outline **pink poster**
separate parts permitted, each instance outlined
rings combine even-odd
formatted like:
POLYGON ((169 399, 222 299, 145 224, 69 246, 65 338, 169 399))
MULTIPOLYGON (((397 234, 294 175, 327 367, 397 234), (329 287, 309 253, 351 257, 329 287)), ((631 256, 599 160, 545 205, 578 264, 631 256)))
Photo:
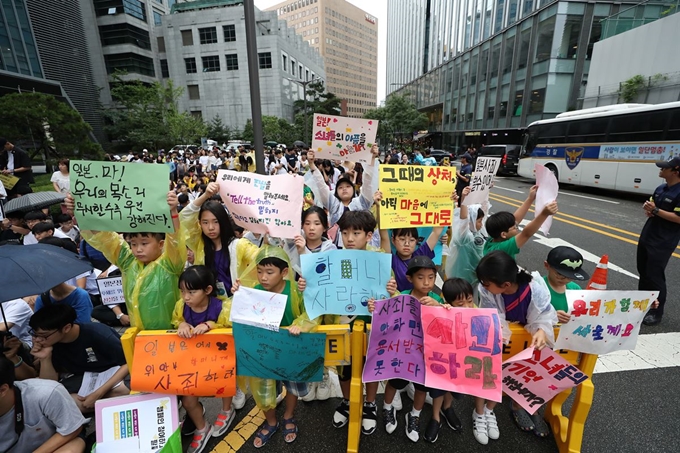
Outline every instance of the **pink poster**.
POLYGON ((501 377, 502 357, 501 328, 497 310, 491 309, 456 308, 448 310, 438 307, 421 306, 421 314, 424 336, 426 375, 425 383, 427 387, 457 392, 476 396, 499 402, 502 398, 501 377))
POLYGON ((575 387, 589 377, 552 350, 548 348, 541 350, 534 349, 532 354, 526 359, 527 355, 533 348, 529 348, 504 362, 502 366, 503 386, 504 392, 531 414, 535 413, 543 404, 549 401, 556 395, 564 390, 575 387))

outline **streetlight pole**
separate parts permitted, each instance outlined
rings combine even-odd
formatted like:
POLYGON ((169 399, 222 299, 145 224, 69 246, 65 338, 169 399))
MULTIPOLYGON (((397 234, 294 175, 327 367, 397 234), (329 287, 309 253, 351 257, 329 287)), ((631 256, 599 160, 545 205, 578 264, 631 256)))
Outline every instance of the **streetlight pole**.
POLYGON ((246 35, 246 44, 250 87, 250 91, 254 146, 255 150, 256 170, 259 174, 265 175, 264 154, 264 149, 260 88, 259 79, 259 60, 257 51, 256 32, 256 27, 254 7, 254 0, 243 0, 246 35))

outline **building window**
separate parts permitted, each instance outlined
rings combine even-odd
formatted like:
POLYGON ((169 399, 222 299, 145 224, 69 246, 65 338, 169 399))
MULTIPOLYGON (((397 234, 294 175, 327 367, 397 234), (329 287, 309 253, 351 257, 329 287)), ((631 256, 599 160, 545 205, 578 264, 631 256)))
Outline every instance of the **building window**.
POLYGON ((285 72, 287 72, 288 68, 288 59, 286 55, 284 53, 282 56, 282 67, 285 72))
POLYGON ((224 42, 232 42, 236 41, 236 36, 235 25, 225 25, 226 26, 223 26, 224 42))
POLYGON ((163 4, 163 0, 154 0, 155 2, 161 4, 161 5, 163 4))
POLYGON ((202 57, 203 72, 215 72, 220 71, 220 65, 219 56, 215 55, 216 56, 206 56, 202 57))
POLYGON ((192 30, 182 30, 181 33, 183 46, 193 46, 194 44, 193 39, 193 35, 192 30))
POLYGON ((169 78, 169 70, 168 63, 167 59, 162 59, 160 60, 161 72, 162 78, 169 78))
POLYGON ((184 59, 185 63, 186 73, 189 74, 197 73, 197 68, 196 61, 194 57, 190 57, 192 58, 186 58, 184 59))
POLYGON ((201 120, 203 119, 202 115, 202 111, 191 111, 191 115, 196 119, 201 120))
POLYGON ((160 53, 165 53, 166 51, 164 37, 160 36, 162 37, 157 37, 157 41, 158 51, 160 53))
POLYGON ((187 88, 188 95, 190 100, 198 100, 200 99, 200 95, 199 86, 197 85, 188 85, 187 88))
POLYGON ((129 73, 133 73, 155 77, 154 63, 152 59, 147 57, 131 53, 125 53, 121 54, 104 55, 107 74, 112 74, 119 70, 125 71, 129 73))
POLYGON ((297 67, 296 61, 291 59, 291 73, 294 77, 296 73, 296 65, 297 67))
POLYGON ((259 69, 271 69, 272 67, 272 63, 271 52, 267 52, 263 53, 258 53, 259 65, 259 69))
POLYGON ((148 32, 131 24, 123 23, 118 24, 108 25, 98 27, 101 42, 103 46, 126 44, 132 44, 143 49, 151 50, 151 46, 150 37, 148 32))
POLYGON ((153 13, 154 21, 154 25, 158 26, 162 25, 162 14, 154 10, 153 13))
POLYGON ((143 2, 137 0, 123 0, 123 8, 125 13, 141 20, 147 23, 146 6, 143 2))
POLYGON ((226 69, 227 71, 231 71, 238 70, 238 55, 236 54, 230 54, 226 55, 226 69))
POLYGON ((199 39, 201 45, 217 43, 218 42, 217 37, 216 27, 209 27, 205 28, 199 28, 199 39))

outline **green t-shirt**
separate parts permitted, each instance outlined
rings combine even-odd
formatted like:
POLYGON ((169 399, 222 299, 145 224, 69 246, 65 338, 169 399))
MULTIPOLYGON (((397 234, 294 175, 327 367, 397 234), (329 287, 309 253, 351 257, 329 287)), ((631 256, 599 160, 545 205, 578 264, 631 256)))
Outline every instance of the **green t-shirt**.
MULTIPOLYGON (((544 276, 543 278, 549 290, 551 298, 551 303, 555 310, 561 310, 568 313, 568 305, 565 293, 559 293, 554 290, 551 286, 548 280, 548 276, 544 276)), ((571 281, 566 284, 566 290, 578 290, 582 288, 579 285, 572 281, 571 281)))
MULTIPOLYGON (((431 291, 429 292, 428 292, 427 296, 430 297, 438 302, 438 303, 443 304, 445 303, 443 299, 437 294, 431 291)), ((406 290, 399 293, 402 294, 411 295, 412 291, 413 290, 406 290)))
POLYGON ((511 238, 500 242, 496 242, 491 238, 485 243, 484 248, 484 253, 485 255, 491 252, 491 251, 500 250, 508 254, 514 259, 520 251, 519 247, 517 245, 515 236, 511 238))
MULTIPOLYGON (((287 327, 291 325, 295 319, 292 308, 291 302, 290 281, 286 280, 284 288, 280 294, 287 295, 287 301, 280 327, 287 327)), ((259 283, 253 288, 259 290, 266 291, 259 283)))

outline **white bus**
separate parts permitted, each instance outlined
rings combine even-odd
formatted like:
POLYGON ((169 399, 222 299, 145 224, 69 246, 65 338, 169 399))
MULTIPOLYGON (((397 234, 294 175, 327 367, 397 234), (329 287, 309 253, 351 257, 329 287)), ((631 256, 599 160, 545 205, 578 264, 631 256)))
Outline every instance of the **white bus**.
POLYGON ((623 104, 563 113, 553 119, 537 121, 527 126, 518 172, 522 177, 535 178, 535 164, 540 164, 550 169, 562 183, 595 187, 626 192, 649 194, 661 183, 655 161, 666 160, 680 154, 680 101, 656 105, 623 104))

